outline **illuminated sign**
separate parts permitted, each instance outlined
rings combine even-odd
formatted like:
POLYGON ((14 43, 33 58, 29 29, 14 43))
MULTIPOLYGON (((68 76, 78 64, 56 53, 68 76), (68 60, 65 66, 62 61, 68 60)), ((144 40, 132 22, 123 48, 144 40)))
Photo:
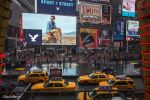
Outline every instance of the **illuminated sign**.
POLYGON ((63 16, 53 15, 39 14, 23 13, 23 29, 41 30, 42 30, 42 45, 76 45, 76 17, 74 16, 63 16))
POLYGON ((135 0, 123 0, 122 12, 122 16, 133 17, 135 17, 135 0))
POLYGON ((36 4, 37 4, 36 8, 37 12, 36 10, 37 13, 50 14, 63 15, 67 15, 76 16, 76 3, 77 5, 76 0, 36 0, 36 4))

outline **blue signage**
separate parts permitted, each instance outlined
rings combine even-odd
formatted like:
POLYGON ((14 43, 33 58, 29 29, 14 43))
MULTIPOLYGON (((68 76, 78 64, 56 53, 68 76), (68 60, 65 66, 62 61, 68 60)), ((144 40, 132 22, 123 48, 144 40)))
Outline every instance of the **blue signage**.
POLYGON ((76 16, 76 4, 77 4, 76 0, 37 0, 37 13, 50 14, 63 15, 76 16))
POLYGON ((41 45, 42 43, 42 30, 37 30, 27 29, 25 30, 27 41, 27 45, 41 45))
POLYGON ((124 34, 125 30, 124 32, 124 28, 125 24, 124 21, 117 21, 116 24, 116 30, 114 36, 114 40, 123 40, 124 34))

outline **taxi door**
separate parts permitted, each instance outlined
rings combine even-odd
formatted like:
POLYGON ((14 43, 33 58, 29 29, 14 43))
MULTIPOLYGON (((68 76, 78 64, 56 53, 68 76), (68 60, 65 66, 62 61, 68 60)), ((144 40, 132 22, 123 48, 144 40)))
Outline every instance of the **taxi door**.
POLYGON ((39 76, 40 78, 39 74, 31 74, 26 77, 26 82, 33 83, 40 81, 39 80, 39 76))
POLYGON ((127 89, 128 87, 128 83, 125 81, 119 81, 115 82, 114 86, 119 89, 127 89))
POLYGON ((60 92, 66 90, 68 88, 65 89, 62 83, 55 83, 54 86, 55 90, 59 91, 60 92))
POLYGON ((98 79, 98 75, 94 75, 92 78, 92 80, 88 83, 98 83, 99 82, 98 79))

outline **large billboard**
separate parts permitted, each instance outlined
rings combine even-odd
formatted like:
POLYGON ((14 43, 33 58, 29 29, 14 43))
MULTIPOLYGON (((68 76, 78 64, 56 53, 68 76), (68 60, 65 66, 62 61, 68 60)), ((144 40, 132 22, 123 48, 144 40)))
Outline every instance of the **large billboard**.
POLYGON ((99 45, 110 45, 112 42, 112 30, 108 29, 103 29, 105 30, 101 30, 99 37, 99 45))
POLYGON ((35 9, 37 13, 49 14, 64 15, 76 16, 76 9, 77 11, 76 7, 77 3, 76 1, 78 0, 36 0, 35 4, 36 4, 35 9))
POLYGON ((135 0, 123 0, 122 11, 122 16, 133 17, 135 17, 135 0))
POLYGON ((41 14, 24 13, 23 13, 22 17, 23 23, 23 29, 28 30, 28 29, 37 30, 42 30, 42 45, 76 45, 76 17, 66 16, 51 15, 41 14))
POLYGON ((109 5, 105 5, 93 3, 81 2, 80 1, 79 11, 80 17, 80 21, 81 23, 86 22, 97 24, 101 23, 106 24, 111 24, 111 6, 109 5))
POLYGON ((123 40, 125 31, 125 22, 123 21, 116 21, 116 26, 114 34, 114 40, 123 40))
POLYGON ((105 24, 111 24, 111 6, 109 5, 102 5, 102 23, 105 24))
POLYGON ((139 21, 131 20, 127 20, 126 25, 126 35, 129 36, 139 36, 139 31, 138 33, 139 27, 139 21))
POLYGON ((100 4, 95 4, 83 2, 80 2, 79 10, 80 18, 80 22, 84 22, 97 23, 101 23, 102 17, 101 19, 102 15, 101 16, 102 13, 101 12, 102 6, 98 5, 100 4))
POLYGON ((79 34, 80 40, 80 47, 94 48, 98 47, 97 46, 97 41, 98 29, 94 29, 84 28, 80 28, 80 36, 79 34))

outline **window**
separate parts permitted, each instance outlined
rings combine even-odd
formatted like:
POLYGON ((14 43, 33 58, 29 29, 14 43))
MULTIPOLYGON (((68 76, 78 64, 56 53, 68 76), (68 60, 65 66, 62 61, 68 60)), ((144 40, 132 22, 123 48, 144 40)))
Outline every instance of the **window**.
POLYGON ((63 87, 61 83, 55 83, 54 87, 63 87))
POLYGON ((93 76, 93 78, 98 78, 98 75, 94 75, 96 76, 93 76))
POLYGON ((129 81, 128 80, 129 84, 134 84, 134 82, 133 81, 129 81))
POLYGON ((127 82, 125 81, 118 81, 120 82, 116 82, 115 85, 127 85, 127 82))
POLYGON ((45 86, 47 87, 53 87, 54 83, 50 83, 45 86))
POLYGON ((99 78, 106 78, 106 76, 104 75, 99 75, 99 78))
POLYGON ((45 75, 44 74, 40 74, 41 77, 45 77, 45 75))
POLYGON ((39 77, 39 74, 31 74, 27 77, 39 77))

